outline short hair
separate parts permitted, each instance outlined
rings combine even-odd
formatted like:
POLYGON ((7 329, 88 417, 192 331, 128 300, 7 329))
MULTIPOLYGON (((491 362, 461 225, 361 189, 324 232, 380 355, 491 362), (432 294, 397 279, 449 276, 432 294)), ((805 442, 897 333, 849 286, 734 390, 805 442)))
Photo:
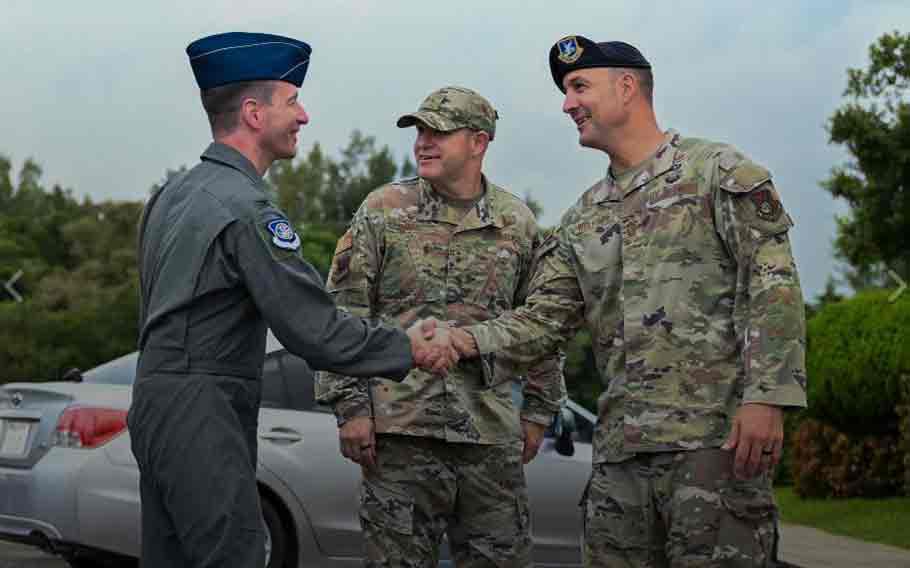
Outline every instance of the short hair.
POLYGON ((274 82, 269 81, 247 81, 228 84, 204 90, 200 93, 203 106, 214 134, 227 134, 231 132, 238 126, 242 101, 247 98, 252 98, 270 105, 275 88, 274 82))
POLYGON ((639 84, 640 89, 644 97, 649 104, 653 106, 653 89, 654 83, 652 70, 649 68, 615 68, 617 71, 630 73, 635 76, 639 84))

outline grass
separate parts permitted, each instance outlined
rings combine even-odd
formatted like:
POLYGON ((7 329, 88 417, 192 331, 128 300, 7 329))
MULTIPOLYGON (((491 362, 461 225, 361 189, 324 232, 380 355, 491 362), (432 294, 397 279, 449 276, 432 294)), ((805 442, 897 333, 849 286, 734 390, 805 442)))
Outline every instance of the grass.
POLYGON ((852 498, 848 499, 801 499, 796 495, 791 487, 779 487, 775 490, 783 522, 793 524, 810 526, 830 533, 910 549, 910 498, 900 497, 881 499, 852 498))

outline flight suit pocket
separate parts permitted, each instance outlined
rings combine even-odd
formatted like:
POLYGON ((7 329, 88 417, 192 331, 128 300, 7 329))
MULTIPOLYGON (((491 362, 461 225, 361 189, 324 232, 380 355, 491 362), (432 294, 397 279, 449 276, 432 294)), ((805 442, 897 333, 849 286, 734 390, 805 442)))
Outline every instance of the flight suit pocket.
POLYGON ((408 495, 397 493, 366 480, 362 480, 360 496, 360 516, 365 531, 388 530, 404 535, 413 535, 413 519, 414 507, 413 498, 408 495))

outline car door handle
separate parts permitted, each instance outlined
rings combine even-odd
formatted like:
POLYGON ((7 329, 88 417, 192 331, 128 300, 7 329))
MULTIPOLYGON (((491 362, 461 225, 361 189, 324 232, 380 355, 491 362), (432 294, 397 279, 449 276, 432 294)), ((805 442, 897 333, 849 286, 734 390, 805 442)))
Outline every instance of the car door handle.
POLYGON ((300 433, 294 430, 285 428, 276 428, 259 434, 259 438, 275 442, 289 444, 302 441, 303 437, 300 433))

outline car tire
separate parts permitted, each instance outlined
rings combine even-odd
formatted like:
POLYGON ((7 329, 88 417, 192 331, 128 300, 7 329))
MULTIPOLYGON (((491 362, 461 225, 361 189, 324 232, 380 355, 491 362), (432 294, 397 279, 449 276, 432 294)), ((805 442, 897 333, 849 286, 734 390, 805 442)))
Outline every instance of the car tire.
POLYGON ((292 568, 294 559, 290 558, 290 553, 291 549, 287 530, 276 507, 266 497, 262 496, 261 501, 262 512, 268 533, 267 537, 270 541, 271 547, 268 563, 266 568, 292 568))

